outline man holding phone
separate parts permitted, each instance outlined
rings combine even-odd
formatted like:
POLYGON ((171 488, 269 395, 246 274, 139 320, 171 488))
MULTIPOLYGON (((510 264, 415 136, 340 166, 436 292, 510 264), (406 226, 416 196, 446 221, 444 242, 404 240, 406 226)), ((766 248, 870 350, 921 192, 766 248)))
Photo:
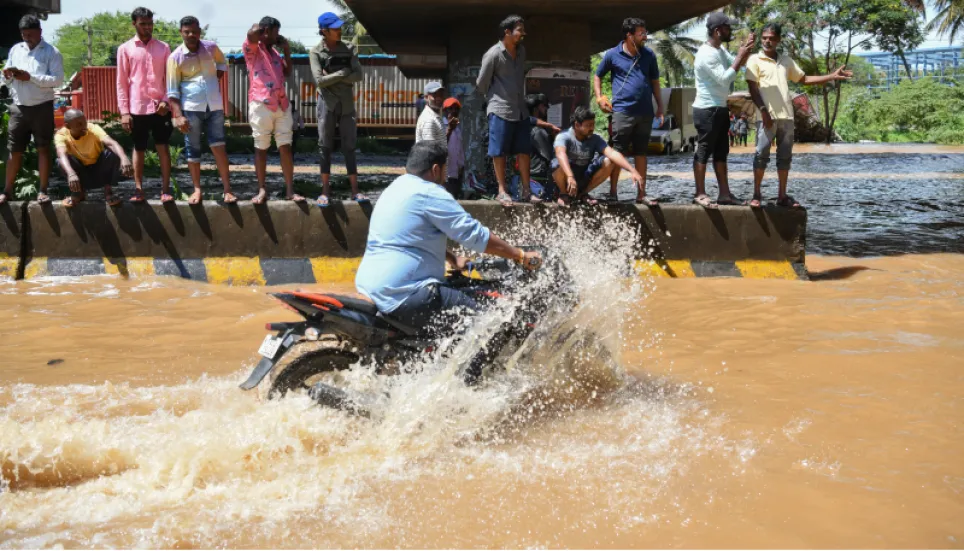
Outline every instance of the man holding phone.
POLYGON ((40 191, 37 198, 41 203, 50 202, 47 193, 51 165, 50 146, 54 132, 54 91, 63 84, 64 74, 62 55, 56 48, 43 40, 40 19, 35 15, 29 14, 20 19, 19 27, 23 41, 10 49, 2 74, 2 80, 11 90, 13 102, 10 108, 8 131, 8 145, 9 153, 3 193, 0 193, 0 205, 13 198, 16 177, 22 165, 22 157, 32 136, 38 151, 38 168, 40 183, 40 191))

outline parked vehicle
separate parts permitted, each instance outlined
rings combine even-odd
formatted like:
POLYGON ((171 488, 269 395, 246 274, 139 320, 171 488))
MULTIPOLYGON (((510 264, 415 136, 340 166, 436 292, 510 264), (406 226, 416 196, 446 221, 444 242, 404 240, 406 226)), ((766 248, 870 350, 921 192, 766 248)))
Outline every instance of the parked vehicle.
POLYGON ((663 124, 658 127, 654 126, 649 147, 650 151, 667 154, 694 151, 696 144, 697 133, 692 116, 692 105, 695 100, 696 88, 668 88, 662 90, 665 115, 663 124))

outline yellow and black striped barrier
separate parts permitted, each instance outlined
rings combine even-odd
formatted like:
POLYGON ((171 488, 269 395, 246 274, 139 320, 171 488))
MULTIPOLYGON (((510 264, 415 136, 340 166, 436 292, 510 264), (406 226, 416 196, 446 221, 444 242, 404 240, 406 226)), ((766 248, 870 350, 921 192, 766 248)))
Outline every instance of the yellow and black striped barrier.
MULTIPOLYGON (((364 252, 372 206, 341 202, 326 208, 282 202, 259 206, 247 204, 229 205, 207 202, 202 205, 170 204, 126 204, 114 210, 91 202, 68 210, 58 205, 0 205, 0 276, 29 279, 46 276, 77 276, 114 274, 125 277, 172 276, 218 284, 241 285, 272 285, 352 282, 364 252)), ((639 247, 654 259, 636 261, 635 273, 649 277, 731 277, 779 279, 805 279, 806 211, 733 207, 710 211, 691 205, 667 205, 654 209, 621 203, 591 211, 621 217, 637 227, 639 247)), ((571 212, 551 207, 518 206, 508 209, 488 200, 462 203, 471 214, 499 234, 508 235, 521 224, 571 223, 571 212)))

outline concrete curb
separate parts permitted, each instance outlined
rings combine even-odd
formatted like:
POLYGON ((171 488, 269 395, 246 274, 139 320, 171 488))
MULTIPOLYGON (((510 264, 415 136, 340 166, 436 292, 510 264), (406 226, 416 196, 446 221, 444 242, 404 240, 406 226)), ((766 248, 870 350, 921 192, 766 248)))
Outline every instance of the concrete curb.
MULTIPOLYGON (((91 201, 68 210, 57 204, 17 203, 0 206, 0 276, 19 278, 113 274, 129 277, 168 275, 213 283, 236 285, 271 285, 352 282, 365 247, 372 204, 336 203, 327 208, 276 201, 266 205, 205 203, 201 205, 173 204, 129 204, 113 209, 91 201)), ((638 228, 640 259, 634 268, 641 275, 661 277, 731 277, 797 279, 806 277, 805 260, 806 211, 771 208, 724 207, 710 211, 694 205, 667 205, 655 209, 620 203, 588 211, 623 217, 638 228)), ((521 205, 507 209, 489 200, 462 203, 470 213, 499 234, 508 234, 523 221, 552 224, 571 219, 571 211, 550 206, 521 205)))

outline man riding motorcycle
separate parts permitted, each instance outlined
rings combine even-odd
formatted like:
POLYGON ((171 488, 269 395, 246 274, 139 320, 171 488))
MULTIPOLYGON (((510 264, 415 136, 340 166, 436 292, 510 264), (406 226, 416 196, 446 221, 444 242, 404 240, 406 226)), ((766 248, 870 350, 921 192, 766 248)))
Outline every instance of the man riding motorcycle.
MULTIPOLYGON (((445 188, 447 148, 443 142, 425 141, 414 145, 407 160, 406 174, 395 180, 379 197, 371 217, 366 250, 356 277, 357 290, 373 301, 381 313, 416 329, 435 332, 452 326, 452 321, 461 313, 472 314, 481 308, 475 299, 457 289, 445 285, 445 260, 461 271, 466 268, 467 260, 446 250, 447 239, 451 239, 471 251, 490 254, 518 262, 528 270, 538 269, 543 262, 539 252, 528 252, 510 245, 468 214, 445 188)), ((478 380, 487 357, 497 352, 502 339, 497 336, 472 362, 465 373, 466 382, 472 384, 478 380)))

